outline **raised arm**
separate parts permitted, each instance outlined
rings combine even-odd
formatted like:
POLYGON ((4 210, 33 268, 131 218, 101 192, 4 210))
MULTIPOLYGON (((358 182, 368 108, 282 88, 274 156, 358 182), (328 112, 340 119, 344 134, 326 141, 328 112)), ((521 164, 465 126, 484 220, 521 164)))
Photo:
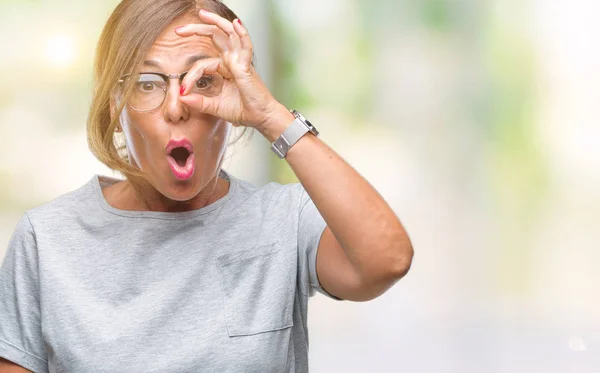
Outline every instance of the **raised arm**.
POLYGON ((0 373, 30 373, 31 371, 24 368, 12 362, 7 360, 0 357, 0 373))
MULTIPOLYGON (((317 137, 310 135, 305 135, 290 149, 285 158, 311 198, 327 224, 319 244, 317 255, 317 275, 322 286, 329 293, 343 299, 357 301, 370 300, 382 294, 407 273, 412 261, 413 249, 408 236, 395 213, 374 188, 333 150, 317 137)), ((295 118, 285 107, 281 106, 261 132, 272 143, 295 118)))

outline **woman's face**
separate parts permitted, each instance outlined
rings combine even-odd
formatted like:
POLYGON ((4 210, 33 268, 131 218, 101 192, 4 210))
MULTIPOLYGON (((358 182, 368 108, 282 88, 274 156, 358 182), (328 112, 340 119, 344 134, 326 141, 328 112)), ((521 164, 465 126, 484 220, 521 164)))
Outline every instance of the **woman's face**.
MULTIPOLYGON (((180 81, 176 79, 169 79, 166 97, 161 107, 148 112, 139 112, 126 104, 120 117, 120 121, 125 137, 130 160, 149 176, 151 185, 165 197, 174 201, 187 201, 193 198, 210 183, 216 180, 222 162, 231 128, 230 124, 218 118, 204 114, 193 108, 185 105, 179 99, 180 81), (170 148, 183 146, 180 140, 189 144, 192 150, 191 154, 180 148, 170 153, 170 148)), ((153 72, 178 75, 189 70, 197 59, 205 57, 219 57, 218 52, 207 37, 193 36, 184 38, 175 34, 174 28, 199 21, 192 17, 182 17, 167 27, 157 39, 146 56, 141 72, 153 72)))

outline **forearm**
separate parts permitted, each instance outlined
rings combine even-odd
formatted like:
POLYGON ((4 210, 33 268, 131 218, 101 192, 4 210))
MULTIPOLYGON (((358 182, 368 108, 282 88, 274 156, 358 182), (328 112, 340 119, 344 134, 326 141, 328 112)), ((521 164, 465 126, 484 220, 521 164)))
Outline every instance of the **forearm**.
POLYGON ((14 363, 3 358, 0 358, 0 373, 30 373, 32 372, 14 363))
MULTIPOLYGON (((286 160, 308 193, 357 272, 366 279, 376 279, 380 276, 390 273, 400 278, 408 270, 413 254, 410 241, 396 214, 374 188, 357 172, 323 141, 311 135, 305 135, 288 152, 286 160)), ((270 141, 274 141, 295 118, 286 109, 273 116, 270 129, 262 134, 270 141)))

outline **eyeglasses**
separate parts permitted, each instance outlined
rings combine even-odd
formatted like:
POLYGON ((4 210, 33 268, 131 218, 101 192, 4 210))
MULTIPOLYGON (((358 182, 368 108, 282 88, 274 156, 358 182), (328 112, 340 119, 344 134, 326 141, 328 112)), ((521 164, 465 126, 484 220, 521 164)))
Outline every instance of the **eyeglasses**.
MULTIPOLYGON (((170 80, 177 79, 180 85, 182 81, 188 72, 180 74, 173 74, 151 73, 143 72, 135 75, 127 74, 122 76, 118 83, 123 84, 130 79, 134 79, 134 83, 133 90, 128 100, 128 105, 133 109, 139 112, 146 112, 154 110, 162 106, 165 100, 170 80)), ((223 85, 223 77, 217 73, 213 75, 205 75, 198 79, 192 88, 191 93, 200 94, 207 97, 214 97, 221 93, 223 85)))

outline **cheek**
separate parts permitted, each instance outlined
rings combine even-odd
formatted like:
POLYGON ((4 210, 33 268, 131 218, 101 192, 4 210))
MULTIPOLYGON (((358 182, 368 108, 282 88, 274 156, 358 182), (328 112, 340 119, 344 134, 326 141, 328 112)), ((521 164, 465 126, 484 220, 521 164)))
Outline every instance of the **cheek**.
POLYGON ((219 120, 212 130, 209 135, 212 140, 212 145, 213 149, 218 150, 219 155, 226 149, 230 134, 232 125, 224 121, 219 120))
POLYGON ((226 141, 229 136, 231 129, 232 125, 229 123, 220 119, 219 119, 213 127, 211 131, 211 134, 215 141, 226 141))
POLYGON ((156 138, 158 134, 155 126, 151 124, 158 123, 146 113, 143 118, 137 113, 130 113, 124 110, 120 118, 126 140, 127 148, 129 152, 133 157, 138 165, 141 166, 145 163, 144 160, 151 157, 152 143, 152 139, 156 138))

